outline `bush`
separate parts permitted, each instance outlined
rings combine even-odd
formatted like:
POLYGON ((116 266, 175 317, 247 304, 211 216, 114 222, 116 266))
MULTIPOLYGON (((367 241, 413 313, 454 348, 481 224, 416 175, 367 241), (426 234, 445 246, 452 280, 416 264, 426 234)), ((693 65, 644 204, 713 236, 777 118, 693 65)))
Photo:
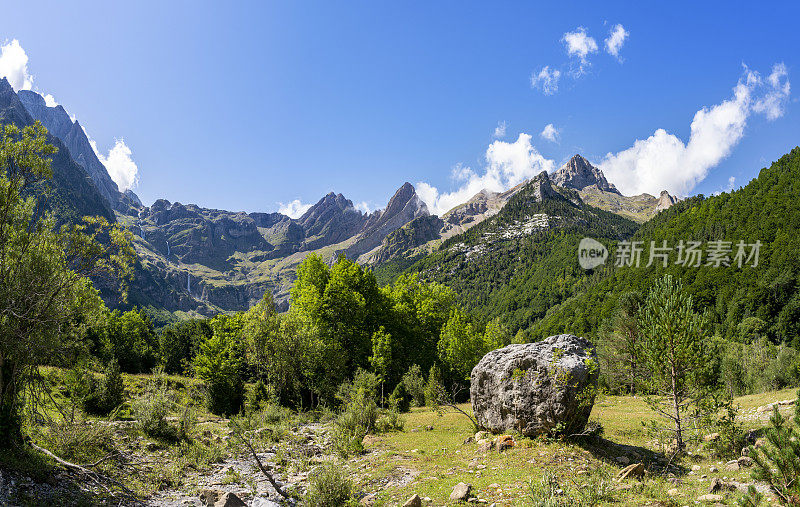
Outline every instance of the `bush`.
POLYGON ((124 386, 119 366, 115 360, 111 360, 107 366, 104 373, 99 382, 95 379, 93 375, 88 374, 88 391, 83 397, 82 404, 86 412, 95 415, 107 415, 124 402, 124 386))
POLYGON ((424 394, 427 405, 435 407, 439 405, 439 401, 440 393, 443 392, 441 370, 435 363, 430 370, 427 384, 425 385, 424 394))
POLYGON ((199 354, 195 357, 195 368, 197 376, 204 381, 207 395, 207 404, 210 411, 215 414, 228 416, 238 413, 242 407, 244 386, 239 374, 239 357, 233 346, 221 335, 215 335, 201 345, 199 354))
POLYGON ((425 380, 422 375, 420 367, 414 363, 404 375, 402 381, 408 394, 411 396, 416 406, 425 406, 425 380))
POLYGON ((404 414, 410 410, 410 403, 411 397, 406 390, 405 383, 401 381, 395 388, 388 399, 389 405, 392 409, 404 414))
MULTIPOLYGON (((182 436, 178 429, 170 425, 166 418, 169 414, 173 403, 169 396, 163 381, 158 375, 145 394, 133 401, 131 409, 143 432, 149 437, 169 441, 176 441, 182 436)), ((189 413, 185 412, 186 417, 190 418, 189 413)), ((188 433, 188 427, 183 429, 188 433)))
POLYGON ((375 424, 376 432, 381 433, 392 431, 402 431, 404 427, 404 423, 403 419, 397 411, 391 410, 386 412, 378 418, 375 424))
POLYGON ((378 383, 377 378, 374 374, 363 370, 359 370, 352 382, 345 382, 338 389, 337 396, 343 403, 343 410, 334 422, 333 437, 333 448, 344 457, 363 451, 362 441, 365 435, 374 430, 378 414, 378 408, 375 399, 375 394, 378 383))
POLYGON ((341 468, 331 464, 332 465, 323 465, 311 474, 308 488, 305 498, 305 505, 312 507, 340 507, 350 505, 355 505, 355 501, 353 497, 353 484, 347 477, 341 468))

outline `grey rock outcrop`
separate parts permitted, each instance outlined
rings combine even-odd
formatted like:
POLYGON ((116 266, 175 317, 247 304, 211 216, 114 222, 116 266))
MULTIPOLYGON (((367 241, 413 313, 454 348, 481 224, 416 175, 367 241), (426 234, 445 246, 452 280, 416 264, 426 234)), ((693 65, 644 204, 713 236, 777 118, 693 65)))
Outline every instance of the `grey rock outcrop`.
POLYGON ((592 185, 601 190, 609 192, 619 193, 615 186, 608 182, 602 171, 593 165, 586 159, 580 155, 575 154, 567 163, 554 173, 553 177, 553 181, 556 185, 577 190, 582 190, 592 185))
POLYGON ((535 436, 558 431, 569 434, 580 432, 588 420, 594 400, 595 387, 598 379, 597 370, 591 366, 597 360, 594 348, 587 339, 568 334, 550 337, 538 343, 516 344, 492 351, 485 355, 473 369, 471 375, 471 392, 472 408, 478 423, 484 427, 496 432, 516 430, 527 436, 535 436))

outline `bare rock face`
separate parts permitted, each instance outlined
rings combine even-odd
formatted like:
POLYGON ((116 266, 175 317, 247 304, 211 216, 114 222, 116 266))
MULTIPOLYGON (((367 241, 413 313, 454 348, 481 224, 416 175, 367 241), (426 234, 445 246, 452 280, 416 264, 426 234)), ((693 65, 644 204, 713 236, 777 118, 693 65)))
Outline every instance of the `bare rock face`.
POLYGON ((562 187, 580 190, 593 185, 600 190, 608 192, 619 193, 615 186, 608 182, 601 170, 594 166, 582 156, 576 154, 567 163, 554 173, 553 180, 555 184, 562 187))
POLYGON ((594 348, 587 339, 568 334, 550 337, 538 343, 515 344, 489 352, 473 369, 471 375, 471 392, 472 408, 478 423, 495 432, 516 430, 527 436, 534 436, 555 432, 571 434, 582 431, 591 413, 598 378, 594 348))

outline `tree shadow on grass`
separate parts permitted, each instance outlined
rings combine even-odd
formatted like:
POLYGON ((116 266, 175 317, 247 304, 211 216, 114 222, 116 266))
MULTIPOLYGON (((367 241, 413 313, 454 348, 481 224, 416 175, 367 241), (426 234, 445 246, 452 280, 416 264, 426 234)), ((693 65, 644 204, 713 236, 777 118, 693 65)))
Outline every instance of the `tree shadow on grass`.
POLYGON ((631 464, 642 463, 650 475, 666 475, 670 473, 680 476, 686 475, 689 469, 678 462, 677 456, 666 454, 662 452, 658 452, 639 446, 618 443, 598 436, 591 436, 587 437, 573 437, 570 441, 592 454, 594 458, 612 465, 618 468, 623 469, 631 464))

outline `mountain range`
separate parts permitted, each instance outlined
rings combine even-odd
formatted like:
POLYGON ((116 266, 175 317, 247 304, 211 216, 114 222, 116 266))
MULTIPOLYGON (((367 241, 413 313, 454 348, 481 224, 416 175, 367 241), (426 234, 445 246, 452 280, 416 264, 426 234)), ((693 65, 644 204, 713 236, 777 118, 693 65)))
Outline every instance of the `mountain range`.
POLYGON ((100 215, 128 226, 134 233, 137 258, 136 274, 129 296, 130 303, 152 309, 163 321, 178 316, 247 309, 270 291, 280 309, 287 309, 296 266, 311 252, 332 263, 340 254, 373 267, 382 278, 401 271, 425 256, 443 255, 459 245, 474 255, 492 245, 535 235, 544 231, 580 226, 605 228, 596 221, 614 223, 612 235, 619 238, 633 232, 636 222, 644 222, 678 201, 664 191, 658 198, 646 194, 624 197, 599 169, 577 154, 552 175, 543 173, 504 192, 483 191, 439 217, 431 214, 411 183, 401 185, 383 209, 368 214, 358 210, 343 194, 328 193, 297 219, 278 213, 247 213, 212 209, 160 199, 145 207, 132 191, 120 192, 94 150, 82 126, 62 106, 48 107, 43 97, 32 91, 15 92, 4 78, 0 82, 0 122, 29 125, 38 120, 49 130, 51 140, 59 149, 52 162, 54 173, 52 207, 66 222, 84 215, 100 215), (485 245, 457 239, 480 237, 485 245), (469 235, 480 228, 482 236, 469 235), (559 213, 533 211, 557 209, 559 213))

